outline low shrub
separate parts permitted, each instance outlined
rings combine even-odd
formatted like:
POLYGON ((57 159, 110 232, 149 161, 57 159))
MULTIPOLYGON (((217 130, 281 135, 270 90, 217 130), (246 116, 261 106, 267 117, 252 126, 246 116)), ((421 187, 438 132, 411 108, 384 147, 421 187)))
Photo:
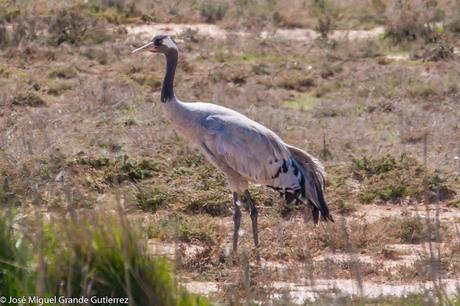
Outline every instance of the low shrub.
POLYGON ((107 184, 112 186, 121 184, 127 181, 131 181, 133 182, 143 180, 152 177, 154 173, 160 169, 160 164, 154 160, 146 159, 135 160, 126 155, 122 155, 119 159, 114 160, 110 160, 105 157, 99 158, 93 158, 82 156, 77 157, 70 165, 83 165, 92 168, 91 176, 91 181, 96 184, 101 183, 107 184))
POLYGON ((394 0, 393 3, 388 6, 385 14, 386 16, 386 22, 385 26, 386 30, 386 36, 396 43, 400 43, 409 41, 422 40, 430 43, 438 41, 440 37, 438 32, 434 23, 441 20, 444 14, 437 6, 436 1, 425 1, 421 0, 411 1, 404 1, 394 0))
POLYGON ((362 203, 369 203, 376 200, 385 201, 399 201, 407 197, 412 197, 421 200, 427 199, 430 202, 442 201, 451 199, 456 193, 449 188, 448 182, 437 173, 430 172, 420 165, 416 159, 406 155, 402 155, 398 158, 388 155, 380 157, 372 158, 366 156, 352 161, 352 173, 354 178, 362 183, 358 196, 362 203))
POLYGON ((400 243, 418 243, 427 240, 428 236, 427 229, 427 224, 422 218, 418 217, 405 217, 396 219, 391 222, 391 229, 393 237, 398 239, 400 243))
POLYGON ((101 43, 111 38, 105 27, 100 22, 101 20, 96 16, 92 15, 77 7, 71 7, 69 8, 62 8, 53 13, 47 29, 48 35, 48 41, 50 45, 55 46, 61 45, 62 43, 66 43, 76 45, 80 45, 86 42, 101 43))
POLYGON ((135 195, 135 201, 138 207, 145 211, 155 212, 159 209, 167 206, 168 194, 167 190, 161 186, 156 186, 148 188, 139 188, 135 195))
POLYGON ((189 243, 196 240, 209 245, 213 244, 215 239, 214 235, 216 231, 215 224, 211 222, 210 217, 204 216, 188 216, 175 213, 172 213, 152 222, 148 224, 144 230, 148 234, 149 238, 157 238, 161 240, 171 240, 185 242, 189 243))
POLYGON ((46 102, 39 96, 31 92, 24 92, 26 93, 21 93, 13 97, 12 101, 12 105, 19 106, 40 107, 46 106, 46 102))
POLYGON ((207 23, 214 23, 221 20, 225 17, 228 7, 224 4, 203 3, 200 7, 200 15, 203 20, 207 23))

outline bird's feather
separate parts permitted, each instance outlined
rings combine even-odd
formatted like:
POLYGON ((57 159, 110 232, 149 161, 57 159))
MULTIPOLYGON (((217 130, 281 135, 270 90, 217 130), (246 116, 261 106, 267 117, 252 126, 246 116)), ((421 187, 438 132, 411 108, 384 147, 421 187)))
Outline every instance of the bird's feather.
MULTIPOLYGON (((212 150, 214 155, 219 157, 222 160, 231 168, 237 172, 242 176, 252 182, 262 184, 271 184, 275 181, 285 180, 289 178, 283 170, 283 164, 286 166, 289 162, 290 154, 279 137, 270 130, 255 122, 241 115, 237 116, 232 114, 224 115, 212 115, 207 117, 205 123, 208 133, 213 136, 206 139, 208 147, 212 150)), ((286 181, 283 184, 293 188, 296 183, 295 179, 290 182, 286 181)))
POLYGON ((323 167, 319 161, 300 149, 287 145, 272 131, 238 113, 229 112, 211 115, 207 116, 203 124, 207 132, 204 143, 215 159, 220 160, 220 164, 224 165, 251 182, 266 185, 284 194, 287 203, 296 199, 306 204, 310 203, 313 207, 313 215, 315 223, 317 223, 319 211, 323 220, 333 221, 324 198, 325 178, 323 167))
POLYGON ((318 222, 319 212, 321 213, 321 218, 326 221, 334 221, 330 213, 324 197, 325 185, 325 175, 323 166, 318 160, 302 150, 292 146, 286 145, 296 162, 301 171, 304 178, 304 182, 302 188, 303 193, 302 196, 303 197, 302 201, 309 200, 307 201, 313 205, 312 213, 315 224, 318 222))

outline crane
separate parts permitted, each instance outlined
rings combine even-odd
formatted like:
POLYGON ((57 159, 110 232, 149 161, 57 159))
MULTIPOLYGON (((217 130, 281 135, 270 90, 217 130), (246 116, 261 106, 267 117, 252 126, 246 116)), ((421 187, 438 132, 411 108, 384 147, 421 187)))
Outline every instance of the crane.
POLYGON ((319 160, 302 150, 283 142, 281 138, 268 128, 233 110, 212 103, 194 102, 182 102, 174 94, 174 79, 179 50, 173 39, 167 35, 158 35, 146 44, 132 51, 132 54, 143 50, 163 54, 166 58, 166 71, 161 92, 161 101, 164 105, 166 115, 177 131, 192 144, 196 145, 209 162, 224 173, 233 196, 233 219, 234 223, 233 238, 233 252, 237 250, 239 232, 241 220, 240 199, 248 205, 252 224, 253 239, 255 247, 259 246, 257 221, 258 215, 256 204, 248 190, 248 183, 264 185, 277 191, 284 197, 287 203, 295 202, 311 207, 313 220, 316 225, 320 218, 325 221, 334 221, 324 197, 325 185, 325 171, 319 160))

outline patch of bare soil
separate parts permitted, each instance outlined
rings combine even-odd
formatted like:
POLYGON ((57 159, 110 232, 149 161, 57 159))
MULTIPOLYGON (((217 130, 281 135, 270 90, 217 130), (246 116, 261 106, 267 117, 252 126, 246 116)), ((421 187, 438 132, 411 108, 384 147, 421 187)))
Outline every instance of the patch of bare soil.
MULTIPOLYGON (((324 279, 316 279, 313 284, 307 285, 302 285, 298 283, 280 282, 274 282, 273 287, 279 292, 273 293, 273 298, 280 298, 287 292, 293 302, 297 304, 303 304, 306 300, 310 301, 314 301, 321 295, 335 295, 337 298, 350 295, 367 297, 368 298, 376 298, 384 296, 399 297, 426 292, 433 289, 436 285, 432 282, 424 282, 408 284, 388 284, 368 282, 359 283, 353 280, 345 279, 336 279, 332 280, 324 279)), ((460 284, 460 280, 456 279, 446 279, 442 281, 446 295, 452 297, 456 295, 457 289, 460 284)), ((304 280, 307 284, 309 280, 304 280)))
POLYGON ((352 216, 359 219, 363 219, 370 223, 385 218, 393 217, 400 218, 416 217, 425 218, 435 218, 437 213, 439 213, 439 219, 446 222, 451 221, 455 221, 460 219, 460 209, 443 205, 430 204, 426 205, 382 205, 370 204, 368 205, 363 205, 359 206, 358 210, 352 214, 352 216))
MULTIPOLYGON (((157 241, 152 243, 155 247, 157 255, 165 255, 169 257, 180 256, 183 263, 195 262, 209 255, 215 263, 202 267, 205 273, 198 274, 192 269, 185 269, 181 282, 189 291, 219 297, 224 296, 230 288, 244 288, 245 278, 249 279, 253 299, 257 300, 258 289, 269 293, 270 299, 280 300, 288 298, 290 302, 301 305, 306 301, 313 302, 323 296, 338 298, 355 295, 369 298, 388 297, 401 297, 413 294, 423 294, 441 285, 447 297, 454 297, 460 284, 457 272, 449 272, 436 276, 436 280, 420 277, 420 271, 426 268, 425 263, 440 256, 442 262, 449 259, 452 254, 452 245, 449 240, 445 242, 395 243, 382 244, 378 251, 365 250, 343 251, 330 251, 324 250, 318 253, 312 253, 312 257, 301 260, 288 255, 281 259, 273 259, 272 254, 280 252, 270 241, 262 241, 259 260, 255 256, 254 250, 250 245, 252 237, 246 230, 241 230, 242 250, 236 255, 230 253, 232 222, 229 216, 220 221, 225 239, 220 240, 220 244, 213 246, 211 252, 200 245, 183 243, 175 245, 157 241), (220 254, 218 258, 212 255, 213 251, 220 254), (266 251, 267 246, 271 248, 271 252, 266 251), (318 268, 323 271, 316 275, 318 268), (331 269, 325 275, 324 270, 331 269), (258 279, 263 280, 259 285, 258 279), (177 255, 175 249, 180 250, 177 255)), ((403 219, 417 216, 424 218, 428 215, 433 219, 437 210, 441 224, 450 224, 457 222, 460 213, 458 209, 442 205, 431 204, 427 206, 370 205, 361 205, 358 210, 346 218, 347 225, 356 222, 379 222, 387 218, 403 219)), ((275 233, 291 227, 309 229, 299 217, 268 228, 262 223, 262 237, 267 239, 267 229, 274 233, 268 236, 284 235, 275 233)), ((278 241, 285 248, 296 248, 287 241, 278 241)), ((295 236, 294 240, 299 239, 297 231, 290 231, 289 235, 295 236)), ((243 224, 248 225, 250 220, 245 219, 243 224)))
MULTIPOLYGON (((208 37, 213 39, 224 40, 231 36, 240 36, 249 37, 255 33, 243 31, 228 31, 212 24, 177 24, 172 23, 168 24, 158 24, 130 25, 125 28, 130 36, 138 36, 143 39, 150 39, 153 34, 166 33, 170 35, 180 35, 187 31, 191 31, 203 36, 208 37)), ((275 29, 271 31, 263 31, 256 35, 263 39, 267 38, 276 39, 297 41, 310 42, 320 37, 318 32, 310 29, 298 28, 292 29, 275 29)), ((376 38, 384 33, 384 27, 377 27, 370 30, 337 30, 332 32, 328 37, 338 40, 360 40, 376 38)))

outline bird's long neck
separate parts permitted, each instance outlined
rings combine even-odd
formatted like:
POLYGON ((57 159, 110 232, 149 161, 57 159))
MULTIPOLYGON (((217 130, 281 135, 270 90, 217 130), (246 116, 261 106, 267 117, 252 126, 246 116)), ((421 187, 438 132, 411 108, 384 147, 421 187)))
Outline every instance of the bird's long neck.
POLYGON ((172 99, 174 96, 174 91, 173 87, 175 72, 177 64, 178 58, 178 52, 174 50, 172 50, 166 54, 166 72, 165 77, 163 83, 161 95, 161 101, 165 103, 172 99))

